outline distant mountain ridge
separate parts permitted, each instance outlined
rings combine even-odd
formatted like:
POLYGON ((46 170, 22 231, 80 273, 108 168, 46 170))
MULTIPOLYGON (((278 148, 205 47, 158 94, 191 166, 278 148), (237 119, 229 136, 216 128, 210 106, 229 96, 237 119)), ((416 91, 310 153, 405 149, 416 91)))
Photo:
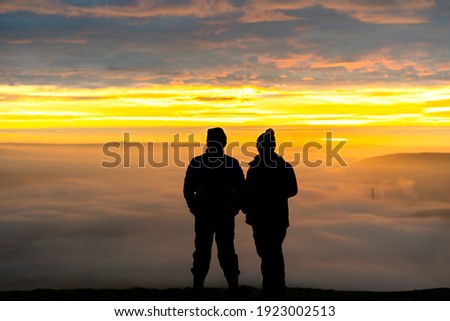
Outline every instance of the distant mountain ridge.
POLYGON ((355 165, 359 163, 377 163, 377 164, 389 162, 406 162, 404 161, 411 162, 411 161, 418 162, 446 162, 450 167, 450 153, 436 153, 422 152, 420 153, 400 153, 381 155, 363 159, 356 162, 355 165))
POLYGON ((357 162, 350 166, 350 176, 372 185, 375 188, 391 191, 391 196, 398 197, 393 195, 395 186, 399 188, 408 189, 410 196, 414 196, 417 201, 429 201, 448 202, 450 198, 450 153, 399 153, 379 156, 364 159, 357 162))

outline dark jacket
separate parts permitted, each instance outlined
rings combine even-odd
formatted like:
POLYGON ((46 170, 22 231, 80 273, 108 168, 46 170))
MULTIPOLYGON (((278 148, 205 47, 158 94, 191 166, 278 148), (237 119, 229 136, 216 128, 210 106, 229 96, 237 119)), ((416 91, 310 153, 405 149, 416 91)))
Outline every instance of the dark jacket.
POLYGON ((245 187, 245 198, 243 207, 243 211, 246 215, 246 222, 251 225, 255 225, 259 224, 266 225, 279 225, 289 227, 289 221, 288 198, 297 194, 298 190, 296 178, 294 171, 291 165, 280 156, 276 154, 273 154, 274 163, 270 165, 265 163, 258 154, 250 164, 250 167, 247 173, 247 177, 245 187))
POLYGON ((191 213, 196 216, 204 214, 208 215, 223 214, 237 215, 241 207, 241 203, 242 193, 245 181, 243 172, 237 160, 224 154, 215 154, 207 152, 203 154, 192 159, 186 172, 183 193, 191 213))

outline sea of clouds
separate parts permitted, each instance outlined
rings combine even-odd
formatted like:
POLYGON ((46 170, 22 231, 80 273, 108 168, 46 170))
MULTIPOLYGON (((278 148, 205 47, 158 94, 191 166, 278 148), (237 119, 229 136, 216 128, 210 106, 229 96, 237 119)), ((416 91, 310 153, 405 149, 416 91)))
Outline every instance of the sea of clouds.
MULTIPOLYGON (((102 168, 100 164, 103 158, 100 145, 33 145, 3 144, 0 148, 0 290, 47 288, 79 288, 190 287, 193 244, 193 217, 188 211, 182 195, 182 187, 185 169, 172 166, 165 168, 102 168)), ((450 200, 444 191, 450 190, 448 163, 437 162, 426 166, 414 159, 376 160, 351 164, 346 168, 296 168, 300 194, 290 200, 290 225, 284 246, 288 286, 351 290, 402 290, 450 286, 450 251, 450 200)), ((245 216, 241 213, 237 216, 235 245, 240 259, 242 285, 260 286, 259 259, 256 255, 250 227, 244 223, 245 216)), ((227 286, 214 253, 206 286, 227 286)))

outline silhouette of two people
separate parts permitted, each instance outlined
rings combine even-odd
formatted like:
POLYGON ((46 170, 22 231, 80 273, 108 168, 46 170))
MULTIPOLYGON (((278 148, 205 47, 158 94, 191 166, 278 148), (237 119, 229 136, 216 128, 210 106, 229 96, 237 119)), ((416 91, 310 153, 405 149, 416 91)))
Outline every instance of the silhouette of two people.
POLYGON ((192 159, 187 169, 184 184, 184 195, 191 213, 195 216, 195 250, 193 256, 194 261, 192 269, 194 294, 201 297, 205 279, 209 269, 213 239, 215 234, 219 262, 232 294, 236 294, 238 287, 239 265, 234 246, 234 237, 235 217, 241 209, 246 215, 246 222, 252 226, 257 253, 261 259, 261 270, 263 278, 263 289, 266 297, 279 298, 284 297, 285 287, 285 271, 282 245, 289 225, 288 212, 288 198, 297 194, 296 176, 291 165, 275 152, 275 133, 271 128, 257 138, 257 148, 259 153, 250 164, 246 181, 237 160, 224 154, 227 138, 222 128, 210 128, 207 134, 207 148, 205 153, 192 159))

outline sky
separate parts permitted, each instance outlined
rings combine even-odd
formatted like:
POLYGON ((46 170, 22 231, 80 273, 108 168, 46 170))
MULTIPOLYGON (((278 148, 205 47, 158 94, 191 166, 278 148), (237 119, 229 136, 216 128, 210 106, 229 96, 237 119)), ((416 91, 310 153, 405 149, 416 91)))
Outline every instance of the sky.
MULTIPOLYGON (((295 166, 300 193, 290 201, 291 224, 285 243, 288 286, 351 290, 404 290, 450 286, 448 249, 450 205, 444 191, 449 190, 448 162, 433 158, 433 153, 449 153, 450 130, 450 2, 441 0, 314 0, 294 1, 248 0, 213 1, 209 0, 65 0, 0 0, 0 238, 3 245, 0 250, 0 290, 44 288, 71 288, 190 287, 193 244, 193 222, 180 192, 186 167, 171 164, 165 168, 137 167, 135 158, 130 168, 103 169, 102 144, 125 141, 126 133, 132 142, 173 142, 177 136, 183 143, 193 134, 195 142, 204 143, 208 127, 223 126, 231 146, 253 143, 269 126, 275 129, 278 144, 293 144, 283 155, 290 163, 309 141, 322 144, 309 155, 316 159, 324 158, 327 144, 334 146, 346 142, 340 153, 348 165, 308 168, 301 162, 295 166), (416 153, 396 158, 367 158, 394 153, 416 153)), ((259 264, 250 231, 241 212, 236 221, 236 246, 240 259, 243 285, 260 286, 259 264)), ((214 257, 206 286, 226 286, 218 264, 214 257)), ((246 172, 249 159, 238 149, 231 150, 246 172)))
POLYGON ((211 123, 232 126, 263 126, 276 124, 282 126, 448 126, 450 119, 450 50, 449 44, 450 4, 445 1, 420 0, 384 1, 266 1, 211 1, 201 0, 183 1, 106 1, 19 0, 0 2, 0 125, 4 129, 47 128, 81 128, 155 126, 204 126, 211 123))

